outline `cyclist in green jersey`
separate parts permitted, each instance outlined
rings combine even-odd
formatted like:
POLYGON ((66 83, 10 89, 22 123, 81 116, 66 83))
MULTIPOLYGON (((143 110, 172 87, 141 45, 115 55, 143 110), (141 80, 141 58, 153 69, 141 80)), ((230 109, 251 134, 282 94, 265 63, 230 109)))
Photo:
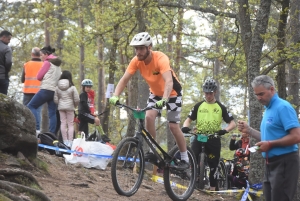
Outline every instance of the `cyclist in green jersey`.
MULTIPOLYGON (((215 95, 217 90, 217 86, 215 80, 211 78, 208 78, 203 85, 203 89, 205 96, 205 100, 198 103, 192 108, 189 114, 187 119, 185 120, 182 128, 182 132, 186 133, 190 131, 189 127, 192 121, 196 120, 196 128, 198 134, 205 134, 205 135, 218 133, 218 137, 210 136, 205 146, 206 153, 208 157, 208 164, 210 168, 210 173, 209 177, 210 183, 210 190, 215 190, 216 184, 216 180, 213 176, 217 168, 220 156, 221 146, 221 141, 219 136, 228 133, 236 127, 232 114, 228 112, 225 106, 215 99, 215 95), (227 123, 227 127, 224 129, 221 128, 221 124, 223 120, 227 123)), ((197 157, 201 151, 201 143, 195 138, 192 142, 191 148, 194 152, 197 157)))

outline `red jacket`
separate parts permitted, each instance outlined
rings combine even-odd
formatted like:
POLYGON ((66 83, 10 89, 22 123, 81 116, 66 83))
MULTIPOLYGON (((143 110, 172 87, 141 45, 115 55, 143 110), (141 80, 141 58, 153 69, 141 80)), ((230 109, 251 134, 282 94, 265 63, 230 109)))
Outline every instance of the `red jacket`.
POLYGON ((90 90, 88 94, 87 92, 88 96, 88 98, 90 102, 89 101, 89 106, 91 114, 93 115, 95 111, 95 106, 94 102, 95 98, 95 92, 92 90, 90 90))

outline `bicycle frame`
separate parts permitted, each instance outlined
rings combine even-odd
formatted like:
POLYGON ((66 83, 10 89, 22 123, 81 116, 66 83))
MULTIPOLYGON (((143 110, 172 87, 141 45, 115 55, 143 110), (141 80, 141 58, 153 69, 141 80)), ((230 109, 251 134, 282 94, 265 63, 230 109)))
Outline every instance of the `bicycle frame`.
POLYGON ((187 152, 189 159, 189 166, 183 169, 178 168, 174 165, 180 164, 181 158, 177 157, 180 152, 178 147, 174 146, 168 153, 162 149, 149 132, 144 127, 145 111, 153 108, 151 107, 147 107, 141 110, 132 108, 126 105, 118 104, 115 106, 127 108, 132 111, 135 119, 138 119, 138 128, 133 137, 127 137, 122 139, 118 145, 113 155, 111 167, 112 182, 114 187, 118 194, 127 196, 131 196, 136 193, 142 183, 145 167, 145 162, 149 162, 164 170, 163 178, 165 189, 170 198, 175 201, 186 201, 192 194, 194 190, 194 186, 196 175, 196 159, 191 149, 187 145, 187 152), (143 148, 143 138, 156 156, 155 159, 146 161, 143 148))
MULTIPOLYGON (((165 152, 152 136, 144 127, 144 119, 142 118, 138 118, 139 123, 138 124, 138 130, 135 134, 134 137, 138 139, 139 143, 138 146, 138 150, 142 147, 142 143, 143 143, 142 139, 144 139, 150 148, 156 156, 158 160, 158 162, 154 162, 153 164, 160 168, 163 168, 169 165, 173 158, 166 152, 165 152), (163 157, 159 154, 160 152, 163 156, 163 157), (158 152, 156 149, 156 148, 159 150, 158 152)), ((125 105, 119 104, 121 105, 116 105, 119 107, 124 107, 129 109, 133 111, 134 112, 137 110, 135 109, 125 105)), ((139 111, 141 112, 145 112, 147 110, 153 109, 151 108, 153 107, 148 107, 143 110, 139 111)))

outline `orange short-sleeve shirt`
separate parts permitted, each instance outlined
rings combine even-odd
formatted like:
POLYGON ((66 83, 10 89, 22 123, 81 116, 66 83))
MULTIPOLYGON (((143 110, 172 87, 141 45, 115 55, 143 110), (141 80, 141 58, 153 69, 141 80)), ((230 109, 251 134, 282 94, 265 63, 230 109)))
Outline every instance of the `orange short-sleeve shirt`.
POLYGON ((136 56, 132 59, 127 68, 126 72, 133 75, 138 70, 139 70, 142 76, 146 81, 149 86, 151 94, 152 93, 158 96, 163 96, 164 90, 165 82, 162 76, 162 74, 168 71, 172 71, 173 81, 173 89, 170 95, 171 96, 176 96, 181 95, 181 86, 175 74, 171 68, 170 66, 169 59, 164 53, 157 51, 151 51, 152 53, 152 58, 151 62, 147 65, 145 65, 144 61, 139 61, 136 56))

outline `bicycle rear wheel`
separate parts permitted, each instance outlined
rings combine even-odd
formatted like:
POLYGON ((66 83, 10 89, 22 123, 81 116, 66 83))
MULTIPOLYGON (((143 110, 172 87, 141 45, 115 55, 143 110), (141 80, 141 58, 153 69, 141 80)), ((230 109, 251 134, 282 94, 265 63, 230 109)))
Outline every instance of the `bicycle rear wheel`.
POLYGON ((217 175, 217 190, 227 190, 228 188, 228 182, 227 171, 226 166, 223 160, 221 159, 220 158, 219 162, 216 175, 217 175))
POLYGON ((122 140, 118 145, 114 152, 112 161, 111 166, 111 175, 114 188, 118 194, 126 196, 131 196, 136 193, 140 186, 143 178, 145 165, 144 158, 144 154, 142 149, 138 149, 138 143, 139 143, 137 139, 133 137, 129 137, 122 140))
MULTIPOLYGON (((194 187, 196 175, 196 160, 194 154, 188 146, 187 149, 189 160, 190 168, 186 170, 182 171, 176 170, 174 168, 170 168, 168 167, 164 168, 164 183, 166 191, 170 198, 174 201, 183 201, 188 199, 192 194, 194 190, 194 187)), ((176 146, 171 149, 169 153, 172 157, 180 159, 180 154, 179 150, 177 146, 176 146)))

